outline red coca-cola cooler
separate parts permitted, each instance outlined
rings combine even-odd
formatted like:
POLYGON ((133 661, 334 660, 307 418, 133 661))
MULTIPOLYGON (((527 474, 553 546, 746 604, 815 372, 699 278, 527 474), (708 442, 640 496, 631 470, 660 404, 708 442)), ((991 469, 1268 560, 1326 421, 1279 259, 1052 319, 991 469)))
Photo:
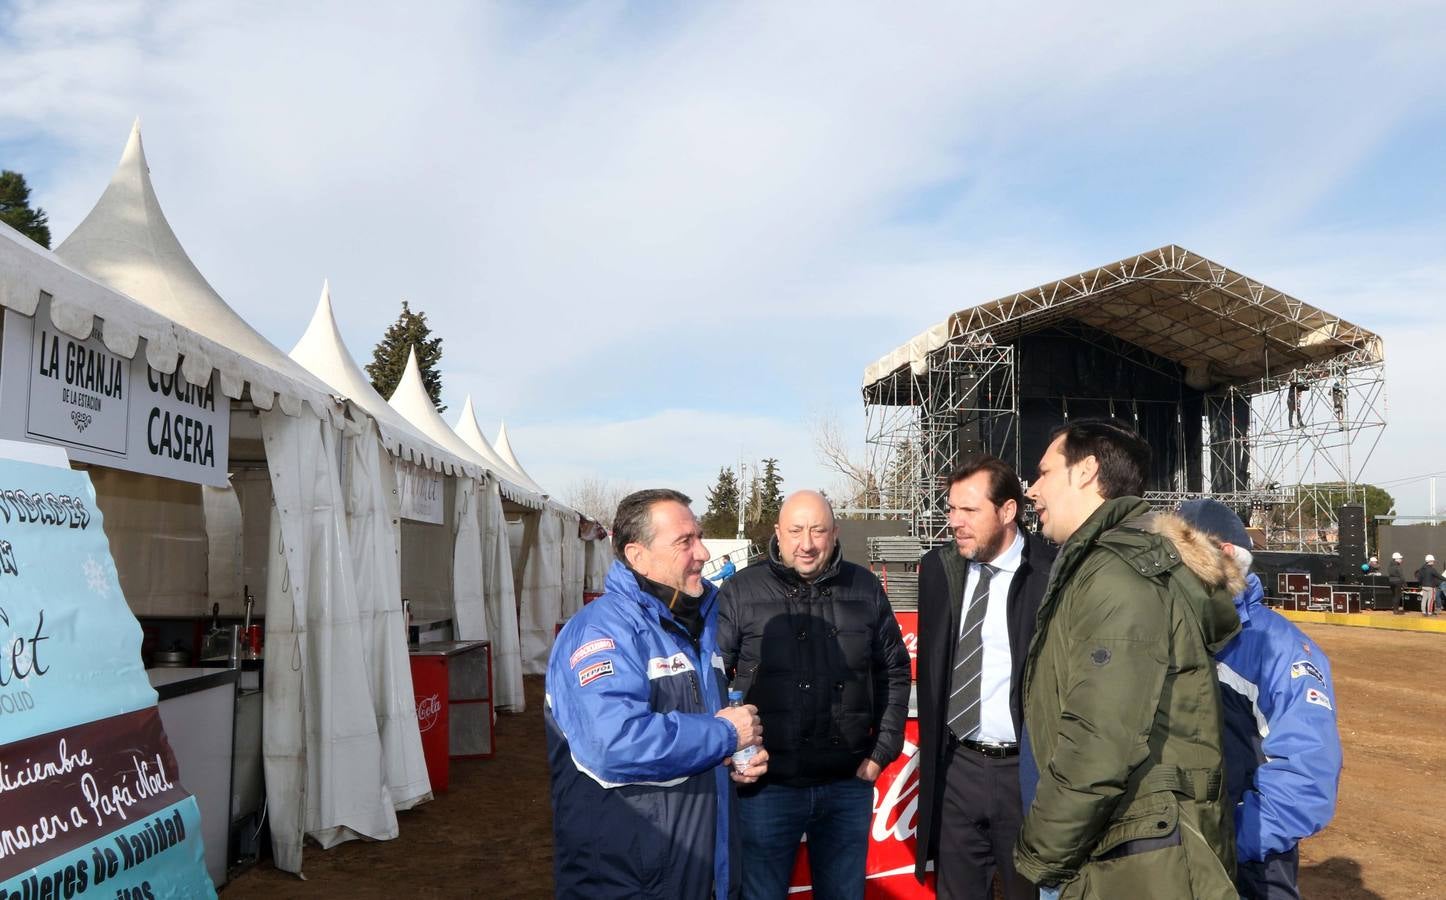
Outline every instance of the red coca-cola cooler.
MULTIPOLYGON (((874 805, 869 837, 870 844, 866 865, 865 897, 871 900, 903 900, 915 898, 933 898, 935 894, 933 871, 927 872, 925 884, 921 885, 914 876, 919 797, 918 720, 911 716, 906 723, 903 750, 899 757, 881 773, 874 786, 874 805)), ((789 898, 812 898, 811 879, 808 863, 808 845, 806 840, 800 845, 789 893, 789 898)))
MULTIPOLYGON (((914 877, 920 790, 918 748, 918 724, 911 697, 911 712, 905 726, 903 750, 898 758, 882 771, 874 786, 873 812, 869 836, 870 844, 866 864, 865 897, 869 900, 909 900, 935 897, 934 872, 929 871, 922 886, 914 877)), ((899 610, 895 612, 911 662, 911 679, 917 679, 918 614, 916 610, 899 610)), ((797 856, 789 894, 790 898, 812 898, 811 877, 808 862, 808 845, 805 838, 797 856)))
POLYGON ((418 725, 424 757, 432 790, 435 794, 448 790, 449 770, 448 668, 446 656, 413 652, 410 657, 411 670, 418 725))

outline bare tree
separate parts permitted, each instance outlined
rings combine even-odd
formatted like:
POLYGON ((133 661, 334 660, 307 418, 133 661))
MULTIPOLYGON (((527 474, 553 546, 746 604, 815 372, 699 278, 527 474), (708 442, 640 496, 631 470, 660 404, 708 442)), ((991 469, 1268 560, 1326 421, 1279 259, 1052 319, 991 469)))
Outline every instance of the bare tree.
POLYGON ((633 491, 632 486, 625 482, 615 482, 595 476, 586 476, 570 484, 564 495, 564 502, 585 515, 599 522, 605 527, 611 529, 617 507, 623 498, 633 491))
POLYGON ((829 492, 842 507, 877 508, 880 504, 880 474, 872 470, 864 458, 854 453, 843 436, 835 414, 830 413, 814 416, 808 421, 817 460, 839 477, 829 492))

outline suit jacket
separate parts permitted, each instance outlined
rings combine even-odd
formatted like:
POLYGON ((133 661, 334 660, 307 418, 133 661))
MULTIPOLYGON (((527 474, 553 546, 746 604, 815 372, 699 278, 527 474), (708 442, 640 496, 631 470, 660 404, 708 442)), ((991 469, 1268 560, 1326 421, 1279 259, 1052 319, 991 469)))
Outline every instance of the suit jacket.
MULTIPOLYGON (((919 567, 918 596, 917 697, 919 730, 920 793, 915 875, 922 882, 927 861, 937 857, 944 781, 943 764, 947 747, 946 714, 954 651, 958 641, 967 565, 952 541, 925 554, 919 567)), ((1038 535, 1026 533, 1021 563, 1010 584, 1006 613, 1011 657, 1010 709, 1016 734, 1022 734, 1022 667, 1032 639, 1039 602, 1044 593, 1056 549, 1038 535)))

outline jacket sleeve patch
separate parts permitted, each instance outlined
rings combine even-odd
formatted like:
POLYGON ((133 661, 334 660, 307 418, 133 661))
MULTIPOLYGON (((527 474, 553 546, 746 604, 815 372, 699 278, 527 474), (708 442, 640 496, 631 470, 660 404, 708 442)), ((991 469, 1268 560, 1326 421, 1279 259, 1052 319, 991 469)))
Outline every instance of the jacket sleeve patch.
POLYGON ((1111 651, 1107 648, 1103 647, 1098 647, 1090 655, 1090 659, 1093 664, 1098 667, 1102 667, 1109 663, 1112 657, 1111 651))
POLYGON ((614 666, 612 660, 604 660, 587 666, 578 672, 579 686, 584 687, 601 678, 615 675, 614 666))
POLYGON ((615 642, 610 638, 599 638, 587 642, 578 647, 571 656, 569 661, 570 667, 575 669, 580 661, 591 655, 601 652, 615 649, 615 642))
POLYGON ((1311 662, 1307 660, 1302 660, 1291 663, 1291 676, 1292 680, 1305 676, 1309 676, 1315 678, 1321 685, 1325 685, 1325 680, 1319 669, 1311 662))
POLYGON ((1334 710, 1330 700, 1326 693, 1315 688, 1308 688, 1306 695, 1306 701, 1313 704, 1324 707, 1329 710, 1334 710))

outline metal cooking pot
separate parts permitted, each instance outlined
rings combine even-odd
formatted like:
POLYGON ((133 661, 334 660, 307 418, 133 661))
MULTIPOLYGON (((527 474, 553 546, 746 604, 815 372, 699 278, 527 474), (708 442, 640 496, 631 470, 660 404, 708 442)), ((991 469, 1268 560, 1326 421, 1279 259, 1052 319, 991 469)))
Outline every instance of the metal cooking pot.
POLYGON ((176 649, 156 651, 153 655, 152 660, 153 667, 165 667, 172 668, 190 666, 190 653, 177 647, 176 649))

